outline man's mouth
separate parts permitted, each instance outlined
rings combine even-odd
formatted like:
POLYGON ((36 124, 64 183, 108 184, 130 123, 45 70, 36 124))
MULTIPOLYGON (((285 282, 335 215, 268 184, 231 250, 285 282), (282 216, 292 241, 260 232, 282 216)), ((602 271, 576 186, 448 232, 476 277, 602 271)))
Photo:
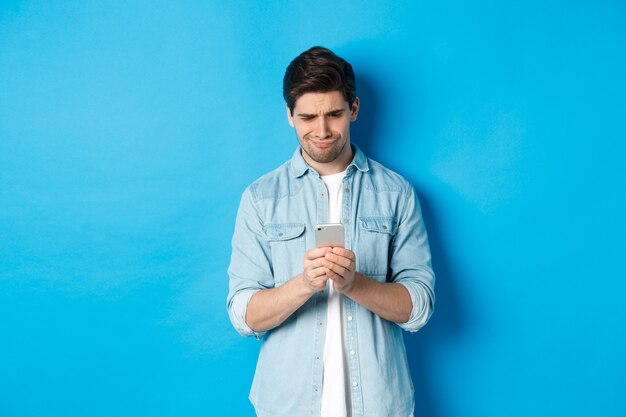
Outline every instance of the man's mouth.
POLYGON ((311 140, 310 141, 316 148, 320 148, 323 149, 328 148, 332 146, 334 142, 334 140, 325 140, 321 141, 311 140))

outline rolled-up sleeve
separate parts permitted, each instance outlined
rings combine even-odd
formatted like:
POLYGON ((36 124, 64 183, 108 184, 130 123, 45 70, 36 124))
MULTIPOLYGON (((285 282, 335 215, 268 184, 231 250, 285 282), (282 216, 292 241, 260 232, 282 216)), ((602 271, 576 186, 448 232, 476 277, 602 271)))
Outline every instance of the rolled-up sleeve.
POLYGON ((404 285, 410 295, 412 303, 412 310, 409 320, 405 323, 399 323, 400 327, 407 331, 413 332, 417 331, 426 324, 434 311, 435 297, 434 289, 435 283, 435 277, 431 263, 431 256, 426 228, 423 221, 420 203, 414 189, 409 185, 405 194, 404 207, 398 220, 398 227, 392 243, 390 262, 392 277, 392 281, 404 285))
POLYGON ((260 290, 274 287, 274 282, 271 267, 271 256, 268 243, 264 236, 262 222, 255 207, 251 187, 243 193, 240 204, 235 224, 235 228, 232 241, 232 252, 230 264, 228 271, 229 275, 229 292, 227 298, 227 309, 231 322, 236 330, 243 336, 254 336, 259 340, 264 333, 255 332, 248 325, 246 321, 246 315, 248 303, 254 294, 260 290))

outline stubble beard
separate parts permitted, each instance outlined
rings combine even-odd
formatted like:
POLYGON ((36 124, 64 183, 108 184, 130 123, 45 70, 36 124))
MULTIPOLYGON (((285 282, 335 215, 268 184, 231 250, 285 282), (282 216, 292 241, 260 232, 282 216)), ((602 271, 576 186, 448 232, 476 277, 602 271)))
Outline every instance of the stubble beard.
POLYGON ((318 149, 314 147, 314 145, 310 144, 307 137, 305 136, 302 141, 302 148, 312 160, 318 163, 328 163, 337 159, 343 150, 347 142, 347 141, 342 140, 342 136, 338 135, 332 137, 333 144, 331 147, 324 149, 318 149))

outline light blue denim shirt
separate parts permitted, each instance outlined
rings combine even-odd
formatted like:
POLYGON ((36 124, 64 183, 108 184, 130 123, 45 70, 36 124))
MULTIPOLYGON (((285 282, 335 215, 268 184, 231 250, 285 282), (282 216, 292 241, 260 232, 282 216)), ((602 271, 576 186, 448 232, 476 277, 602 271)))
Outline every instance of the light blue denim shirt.
MULTIPOLYGON (((250 397, 259 417, 312 417, 320 415, 323 373, 323 349, 326 330, 327 293, 317 293, 278 327, 265 333, 254 333, 245 322, 247 304, 254 293, 263 289, 277 287, 302 272, 304 252, 315 247, 314 226, 327 221, 328 199, 325 185, 317 172, 306 164, 298 148, 289 161, 257 180, 244 191, 238 212, 232 244, 232 256, 229 269, 230 287, 227 302, 228 313, 236 331, 245 336, 256 336, 262 343, 250 397)), ((345 246, 356 253, 357 271, 381 282, 394 282, 404 285, 409 292, 413 305, 409 322, 398 324, 385 320, 344 296, 344 334, 351 391, 352 417, 413 417, 414 401, 413 389, 401 330, 416 331, 426 324, 434 309, 434 278, 427 235, 418 199, 412 186, 404 178, 365 156, 357 147, 353 146, 355 154, 343 180, 342 222, 345 229, 345 246)))

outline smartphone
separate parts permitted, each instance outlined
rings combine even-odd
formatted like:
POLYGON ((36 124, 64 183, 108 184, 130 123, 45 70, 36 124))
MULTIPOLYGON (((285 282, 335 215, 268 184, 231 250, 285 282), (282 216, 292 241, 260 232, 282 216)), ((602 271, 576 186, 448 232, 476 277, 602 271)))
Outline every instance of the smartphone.
POLYGON ((323 247, 327 246, 332 247, 345 247, 344 234, 344 229, 342 224, 338 223, 330 223, 328 224, 319 224, 315 227, 316 247, 323 247))

